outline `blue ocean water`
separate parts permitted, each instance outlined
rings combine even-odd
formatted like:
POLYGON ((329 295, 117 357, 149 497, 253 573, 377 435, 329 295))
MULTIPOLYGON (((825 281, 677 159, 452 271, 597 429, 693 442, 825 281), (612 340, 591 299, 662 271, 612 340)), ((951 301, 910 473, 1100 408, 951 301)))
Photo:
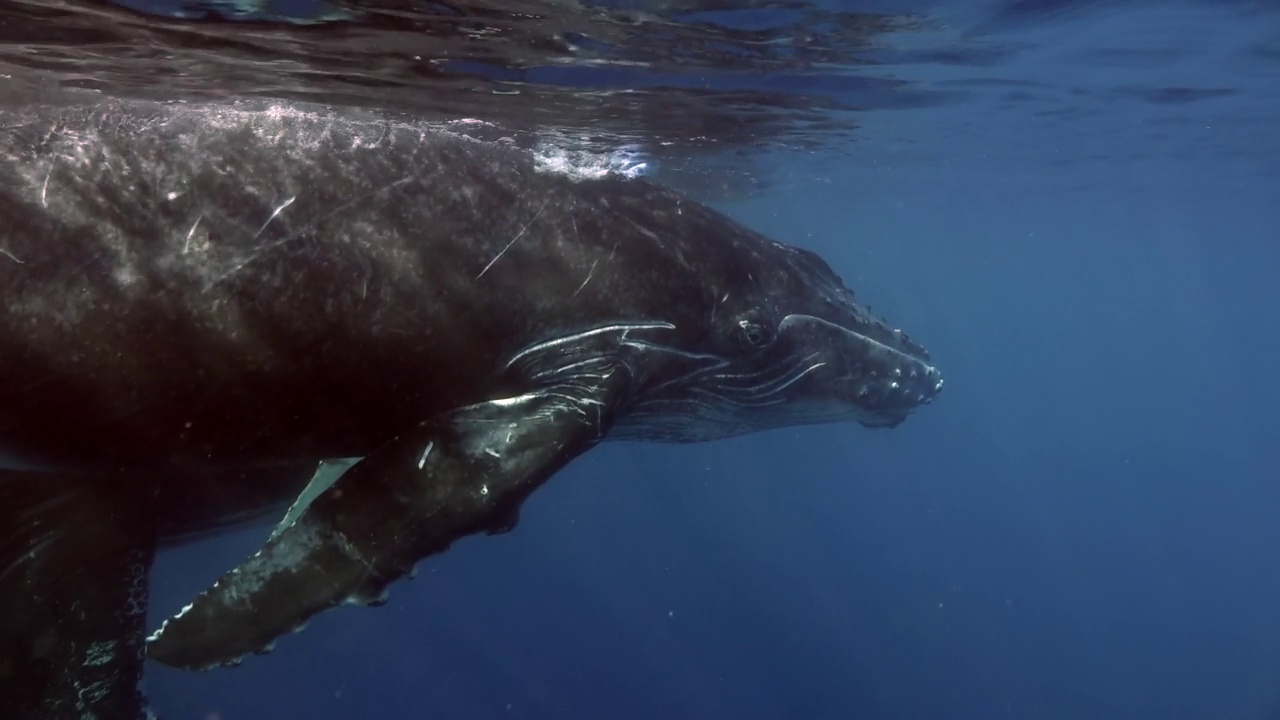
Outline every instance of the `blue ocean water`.
MULTIPOLYGON (((1280 718, 1280 363, 1280 7, 1273 2, 957 0, 882 2, 854 4, 858 10, 915 14, 926 21, 869 49, 856 73, 807 79, 858 106, 856 134, 839 144, 769 146, 754 158, 768 184, 711 201, 756 230, 821 253, 867 303, 926 343, 948 380, 940 400, 891 432, 838 426, 789 429, 704 445, 606 444, 576 462, 528 502, 519 529, 507 535, 464 540, 394 589, 385 608, 338 608, 238 668, 195 674, 152 667, 146 687, 156 709, 168 720, 286 718, 723 719, 879 719, 1280 718)), ((157 622, 258 546, 266 530, 258 528, 165 552, 153 576, 152 613, 157 622)))

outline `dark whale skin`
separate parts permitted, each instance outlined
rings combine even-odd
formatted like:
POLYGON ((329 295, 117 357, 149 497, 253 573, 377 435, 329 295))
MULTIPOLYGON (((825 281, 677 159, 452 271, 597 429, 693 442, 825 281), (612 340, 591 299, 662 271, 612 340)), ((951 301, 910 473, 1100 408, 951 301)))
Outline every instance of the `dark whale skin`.
POLYGON ((8 147, 30 147, 33 154, 0 165, 0 183, 10 190, 0 202, 0 281, 7 309, 0 319, 0 446, 30 462, 77 466, 286 462, 303 458, 356 456, 431 413, 500 395, 507 389, 491 380, 513 353, 532 342, 597 318, 657 317, 669 301, 709 315, 717 289, 694 281, 710 274, 732 274, 736 248, 713 246, 721 217, 646 183, 610 179, 586 184, 537 170, 528 156, 403 125, 332 125, 300 114, 269 119, 213 108, 202 112, 116 119, 105 109, 77 122, 92 131, 49 137, 50 120, 32 128, 9 128, 8 147), (619 240, 639 233, 628 221, 643 214, 645 225, 711 244, 684 259, 659 250, 660 244, 619 240), (211 130, 218 123, 246 122, 243 128, 211 130), (655 198, 667 201, 658 215, 649 209, 655 198), (660 278, 636 270, 661 266, 660 278), (175 167, 173 156, 192 158, 175 167))

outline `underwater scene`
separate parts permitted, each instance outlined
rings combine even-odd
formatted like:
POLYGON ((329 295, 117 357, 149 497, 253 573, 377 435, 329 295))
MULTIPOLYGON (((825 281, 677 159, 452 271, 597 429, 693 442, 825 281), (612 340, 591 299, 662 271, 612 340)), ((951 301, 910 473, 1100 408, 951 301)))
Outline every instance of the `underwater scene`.
POLYGON ((1251 0, 0 0, 0 718, 55 720, 459 719, 1280 720, 1280 4, 1251 0))

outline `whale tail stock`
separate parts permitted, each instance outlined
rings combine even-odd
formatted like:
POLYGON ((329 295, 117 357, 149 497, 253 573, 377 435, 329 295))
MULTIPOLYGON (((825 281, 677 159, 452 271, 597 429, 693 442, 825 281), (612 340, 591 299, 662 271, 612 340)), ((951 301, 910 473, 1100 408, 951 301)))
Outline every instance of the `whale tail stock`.
POLYGON ((40 720, 76 717, 97 717, 127 720, 145 717, 145 702, 137 688, 142 674, 149 571, 156 545, 152 503, 155 488, 135 480, 90 478, 70 473, 0 469, 0 717, 40 720))

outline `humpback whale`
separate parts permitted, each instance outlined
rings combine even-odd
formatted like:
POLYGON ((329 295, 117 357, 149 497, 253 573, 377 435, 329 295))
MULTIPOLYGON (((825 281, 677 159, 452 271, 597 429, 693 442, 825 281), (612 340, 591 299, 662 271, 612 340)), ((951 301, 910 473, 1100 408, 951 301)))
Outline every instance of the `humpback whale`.
POLYGON ((607 438, 692 443, 784 426, 845 421, 890 428, 936 396, 943 383, 924 348, 870 313, 817 254, 775 242, 680 194, 638 177, 579 177, 542 168, 530 154, 407 121, 282 105, 156 103, 105 99, 89 104, 36 104, 0 111, 0 455, 8 461, 0 474, 0 709, 6 717, 140 719, 147 711, 138 687, 145 657, 188 670, 233 664, 341 602, 377 604, 390 585, 462 537, 513 530, 522 502, 565 465, 607 438), (144 627, 149 567, 158 548, 281 512, 290 513, 264 545, 156 629, 144 627), (320 463, 355 460, 333 483, 298 500, 320 463))

